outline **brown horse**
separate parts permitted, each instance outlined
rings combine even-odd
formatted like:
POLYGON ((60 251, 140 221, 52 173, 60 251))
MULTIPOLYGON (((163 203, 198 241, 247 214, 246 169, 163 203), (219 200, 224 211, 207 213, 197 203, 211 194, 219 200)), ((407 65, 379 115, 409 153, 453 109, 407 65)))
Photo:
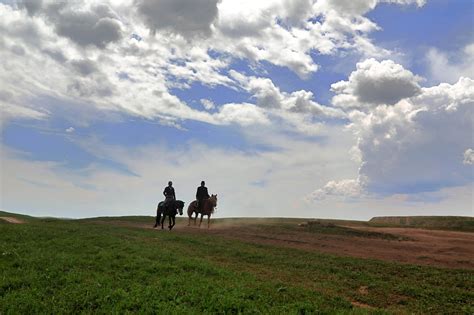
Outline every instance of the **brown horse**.
POLYGON ((201 210, 198 209, 197 205, 197 201, 194 201, 189 204, 187 213, 189 218, 188 222, 188 226, 190 226, 191 220, 194 212, 196 214, 194 218, 194 225, 196 225, 196 220, 199 213, 201 214, 201 218, 199 223, 199 227, 200 227, 203 219, 203 216, 206 215, 208 216, 208 229, 210 225, 210 218, 212 213, 214 213, 215 208, 217 205, 217 194, 215 195, 211 195, 211 197, 203 201, 204 203, 201 210))

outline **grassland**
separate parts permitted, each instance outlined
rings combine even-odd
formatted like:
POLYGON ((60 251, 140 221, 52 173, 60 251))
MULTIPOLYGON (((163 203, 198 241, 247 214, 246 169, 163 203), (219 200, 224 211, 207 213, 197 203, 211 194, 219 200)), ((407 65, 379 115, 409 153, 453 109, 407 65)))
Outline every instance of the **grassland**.
POLYGON ((421 228, 438 229, 462 231, 467 231, 474 232, 474 217, 450 216, 396 216, 394 217, 374 217, 367 223, 371 226, 385 226, 408 227, 421 228))
MULTIPOLYGON (((90 220, 71 220, 37 219, 23 217, 27 224, 0 223, 0 313, 125 313, 129 312, 158 313, 216 313, 227 314, 246 313, 250 314, 285 313, 295 314, 318 313, 474 313, 474 271, 405 265, 375 260, 344 257, 260 244, 252 244, 204 233, 194 234, 153 230, 107 223, 153 224, 147 217, 105 218, 90 220)), ((265 224, 275 230, 281 222, 265 224)))

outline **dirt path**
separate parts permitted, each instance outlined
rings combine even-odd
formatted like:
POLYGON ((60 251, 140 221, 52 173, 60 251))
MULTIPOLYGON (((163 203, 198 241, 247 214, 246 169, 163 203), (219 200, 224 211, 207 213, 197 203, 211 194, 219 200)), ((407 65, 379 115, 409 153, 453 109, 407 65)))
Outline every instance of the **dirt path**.
POLYGON ((262 229, 257 226, 223 226, 215 225, 211 229, 179 226, 176 232, 203 234, 209 234, 254 243, 296 248, 313 251, 364 258, 370 258, 414 264, 453 268, 474 269, 474 233, 406 228, 372 228, 358 227, 361 229, 397 235, 410 240, 389 240, 385 239, 310 233, 303 230, 272 230, 262 229))
POLYGON ((1 220, 14 224, 21 224, 25 223, 25 222, 17 218, 11 217, 0 217, 0 221, 1 220))
MULTIPOLYGON (((474 233, 450 231, 418 229, 412 228, 397 228, 349 227, 368 231, 372 231, 400 236, 398 240, 326 234, 307 232, 302 228, 289 229, 281 228, 276 225, 267 225, 271 228, 265 228, 260 225, 243 225, 214 223, 209 230, 204 224, 201 228, 189 226, 179 221, 171 233, 180 233, 204 235, 212 235, 251 243, 294 248, 311 251, 328 253, 345 256, 377 259, 402 263, 452 268, 458 268, 474 270, 474 233)), ((96 223, 113 224, 152 229, 153 222, 149 224, 122 222, 98 222, 96 223)), ((157 233, 169 233, 169 231, 157 229, 157 233)))

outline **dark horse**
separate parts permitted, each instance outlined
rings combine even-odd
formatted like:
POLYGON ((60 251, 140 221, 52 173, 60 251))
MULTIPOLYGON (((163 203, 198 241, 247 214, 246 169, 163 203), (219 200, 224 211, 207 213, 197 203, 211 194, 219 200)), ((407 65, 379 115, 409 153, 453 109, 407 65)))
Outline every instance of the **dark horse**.
POLYGON ((167 215, 169 218, 169 225, 168 227, 170 231, 174 227, 175 223, 175 218, 179 210, 179 215, 183 215, 184 202, 180 200, 173 200, 169 202, 168 207, 165 206, 165 202, 163 201, 158 204, 157 209, 156 221, 154 227, 155 229, 160 223, 163 230, 164 228, 164 222, 167 215))
POLYGON ((193 214, 194 213, 196 214, 194 218, 194 225, 196 225, 196 220, 199 213, 201 214, 200 223, 199 221, 199 226, 200 228, 203 218, 203 216, 206 215, 208 216, 208 229, 210 225, 210 218, 212 213, 214 213, 215 208, 217 205, 217 194, 215 195, 211 195, 211 197, 203 201, 204 203, 201 210, 198 209, 197 205, 197 201, 194 201, 189 204, 187 213, 188 213, 189 220, 188 222, 188 226, 190 225, 193 214))

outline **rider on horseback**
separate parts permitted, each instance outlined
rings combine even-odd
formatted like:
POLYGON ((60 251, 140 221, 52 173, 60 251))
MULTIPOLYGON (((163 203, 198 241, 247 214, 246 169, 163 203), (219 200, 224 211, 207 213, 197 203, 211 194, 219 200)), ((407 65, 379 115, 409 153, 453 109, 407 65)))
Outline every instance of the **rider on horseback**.
POLYGON ((205 182, 203 181, 202 180, 201 184, 202 185, 197 188, 196 196, 197 202, 197 207, 199 212, 201 212, 203 206, 206 199, 210 198, 209 194, 208 193, 207 187, 205 187, 205 182))
POLYGON ((171 202, 177 199, 176 198, 174 187, 173 189, 172 185, 172 181, 168 181, 168 186, 164 189, 163 193, 165 197, 164 206, 167 208, 170 203, 171 202))

